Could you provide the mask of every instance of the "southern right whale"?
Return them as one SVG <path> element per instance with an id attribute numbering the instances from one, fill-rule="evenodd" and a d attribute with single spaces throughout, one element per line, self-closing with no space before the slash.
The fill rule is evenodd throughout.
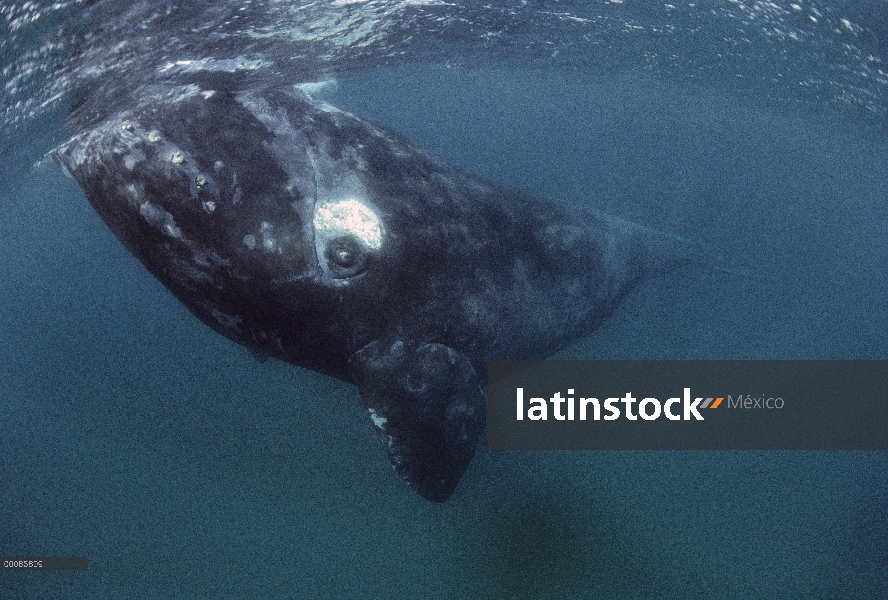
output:
<path id="1" fill-rule="evenodd" d="M 255 351 L 354 383 L 397 473 L 426 499 L 444 501 L 451 496 L 476 449 L 485 421 L 486 360 L 543 358 L 592 332 L 639 280 L 682 262 L 686 245 L 680 240 L 592 210 L 580 210 L 542 200 L 473 175 L 429 154 L 387 127 L 316 101 L 294 88 L 227 92 L 192 86 L 146 88 L 139 102 L 90 128 L 54 150 L 54 160 L 72 177 L 115 235 L 194 315 L 217 332 Z"/>

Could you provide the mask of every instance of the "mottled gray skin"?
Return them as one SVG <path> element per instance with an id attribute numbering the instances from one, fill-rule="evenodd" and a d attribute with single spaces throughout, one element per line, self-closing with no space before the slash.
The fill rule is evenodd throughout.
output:
<path id="1" fill-rule="evenodd" d="M 543 358 L 594 330 L 638 279 L 676 264 L 681 243 L 636 225 L 595 212 L 578 212 L 489 182 L 438 159 L 383 126 L 315 101 L 297 90 L 269 90 L 232 94 L 187 87 L 147 91 L 141 105 L 103 122 L 58 148 L 54 156 L 123 244 L 199 319 L 224 336 L 253 350 L 354 383 L 398 473 L 425 498 L 440 502 L 450 497 L 474 453 L 485 422 L 486 360 Z M 318 223 L 320 206 L 353 206 L 344 200 L 355 200 L 378 218 L 379 242 Z"/>

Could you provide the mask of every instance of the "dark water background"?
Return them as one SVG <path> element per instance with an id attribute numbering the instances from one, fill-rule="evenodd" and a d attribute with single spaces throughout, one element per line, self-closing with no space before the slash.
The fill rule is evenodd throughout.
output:
<path id="1" fill-rule="evenodd" d="M 407 490 L 393 472 L 363 413 L 354 386 L 275 361 L 260 362 L 200 324 L 123 249 L 88 206 L 79 190 L 50 164 L 28 170 L 13 157 L 39 155 L 60 133 L 60 108 L 30 117 L 25 146 L 5 151 L 0 204 L 0 554 L 89 556 L 88 572 L 0 572 L 0 598 L 174 598 L 219 597 L 363 598 L 773 598 L 888 599 L 888 454 L 875 452 L 621 452 L 479 453 L 451 501 L 435 506 Z M 442 63 L 380 66 L 340 80 L 319 94 L 341 107 L 378 119 L 462 167 L 558 201 L 586 204 L 702 243 L 701 264 L 639 287 L 599 332 L 558 355 L 562 358 L 711 358 L 888 359 L 888 147 L 881 139 L 878 117 L 826 103 L 776 101 L 750 91 L 651 76 L 636 69 L 562 71 L 506 65 L 446 65 Z M 751 276 L 730 275 L 705 266 L 721 254 Z"/>

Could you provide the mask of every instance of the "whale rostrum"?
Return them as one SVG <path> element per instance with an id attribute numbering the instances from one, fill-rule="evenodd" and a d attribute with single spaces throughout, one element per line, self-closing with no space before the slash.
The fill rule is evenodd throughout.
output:
<path id="1" fill-rule="evenodd" d="M 682 263 L 687 247 L 681 240 L 602 213 L 547 202 L 464 171 L 424 151 L 389 128 L 315 100 L 294 88 L 224 92 L 184 86 L 147 90 L 138 105 L 98 123 L 54 150 L 54 159 L 77 184 L 114 234 L 194 315 L 217 332 L 253 351 L 355 383 L 367 413 L 397 473 L 426 499 L 442 502 L 450 497 L 473 456 L 484 429 L 486 405 L 483 387 L 489 359 L 541 359 L 592 332 L 639 280 Z"/>

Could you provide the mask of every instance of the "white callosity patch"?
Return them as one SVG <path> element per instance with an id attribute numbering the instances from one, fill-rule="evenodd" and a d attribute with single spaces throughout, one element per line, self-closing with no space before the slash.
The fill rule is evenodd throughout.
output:
<path id="1" fill-rule="evenodd" d="M 356 199 L 349 199 L 332 202 L 325 202 L 316 209 L 313 221 L 316 232 L 323 237 L 350 235 L 362 241 L 367 248 L 377 250 L 381 247 L 383 233 L 381 221 L 373 210 Z"/>
<path id="2" fill-rule="evenodd" d="M 377 414 L 373 408 L 368 408 L 369 415 L 375 427 L 381 430 L 385 430 L 385 424 L 387 423 L 387 419 Z"/>
<path id="3" fill-rule="evenodd" d="M 243 238 L 243 242 L 249 249 L 254 250 L 258 248 L 268 252 L 281 254 L 283 250 L 274 235 L 273 227 L 270 223 L 263 221 L 260 225 L 260 229 L 258 234 L 248 234 Z"/>
<path id="4" fill-rule="evenodd" d="M 139 162 L 143 161 L 146 157 L 144 153 L 141 149 L 137 148 L 133 148 L 132 152 L 127 155 L 124 160 L 124 165 L 128 170 L 132 171 Z"/>
<path id="5" fill-rule="evenodd" d="M 127 201 L 133 206 L 141 206 L 143 198 L 143 194 L 137 186 L 133 184 L 128 184 L 125 189 L 126 193 L 128 196 Z"/>
<path id="6" fill-rule="evenodd" d="M 269 252 L 274 252 L 279 249 L 279 247 L 273 233 L 271 224 L 267 222 L 261 222 L 260 235 L 263 249 Z"/>
<path id="7" fill-rule="evenodd" d="M 211 308 L 211 315 L 224 327 L 239 332 L 243 319 L 238 315 L 232 315 L 222 312 L 215 308 Z"/>
<path id="8" fill-rule="evenodd" d="M 159 229 L 168 236 L 178 239 L 183 239 L 182 232 L 175 223 L 172 215 L 161 207 L 153 203 L 146 201 L 139 206 L 139 213 L 150 225 Z"/>

